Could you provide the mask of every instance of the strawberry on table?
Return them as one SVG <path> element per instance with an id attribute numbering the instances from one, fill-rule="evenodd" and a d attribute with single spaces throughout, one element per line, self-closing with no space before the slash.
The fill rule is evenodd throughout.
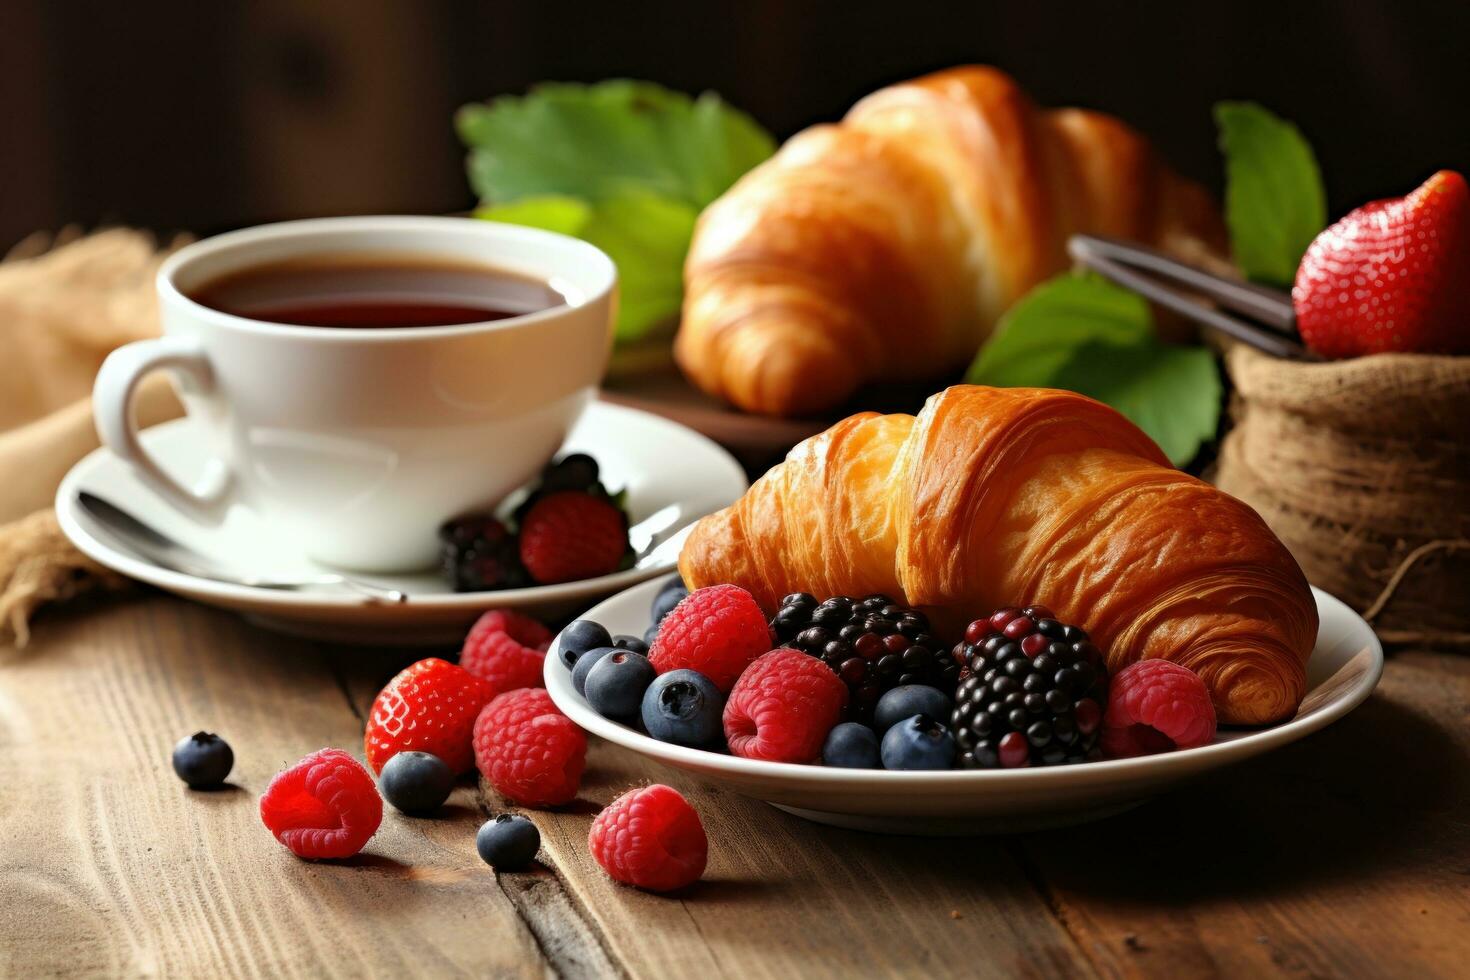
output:
<path id="1" fill-rule="evenodd" d="M 373 703 L 367 721 L 364 740 L 366 760 L 376 774 L 395 753 L 411 750 L 430 753 L 442 759 L 456 774 L 468 771 L 473 766 L 472 730 L 479 711 L 496 693 L 494 685 L 443 659 L 429 658 L 412 664 L 389 681 Z"/>
<path id="2" fill-rule="evenodd" d="M 1325 357 L 1336 358 L 1388 352 L 1470 353 L 1470 188 L 1461 174 L 1443 169 L 1406 197 L 1373 202 L 1349 213 L 1314 239 L 1300 265 L 1292 294 L 1298 328 L 1306 346 Z"/>

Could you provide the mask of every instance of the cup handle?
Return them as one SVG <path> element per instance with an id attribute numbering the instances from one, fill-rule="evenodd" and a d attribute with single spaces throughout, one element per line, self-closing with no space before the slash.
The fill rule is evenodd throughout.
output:
<path id="1" fill-rule="evenodd" d="M 93 384 L 93 406 L 95 422 L 102 445 L 133 466 L 165 499 L 197 517 L 217 518 L 231 482 L 230 470 L 221 459 L 212 457 L 195 487 L 186 487 L 163 468 L 141 445 L 132 409 L 134 391 L 143 378 L 157 369 L 172 369 L 185 389 L 206 394 L 215 389 L 214 371 L 198 342 L 184 337 L 165 336 L 129 343 L 115 350 L 106 358 Z"/>

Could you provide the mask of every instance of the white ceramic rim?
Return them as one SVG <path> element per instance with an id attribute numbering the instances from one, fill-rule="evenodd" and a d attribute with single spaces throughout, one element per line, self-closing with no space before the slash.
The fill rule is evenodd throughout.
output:
<path id="1" fill-rule="evenodd" d="M 582 728 L 609 741 L 680 768 L 788 781 L 799 780 L 811 785 L 844 785 L 854 790 L 873 785 L 875 780 L 911 788 L 953 791 L 965 787 L 1002 789 L 1023 784 L 1033 788 L 1051 783 L 1073 787 L 1105 784 L 1137 777 L 1164 778 L 1181 777 L 1250 757 L 1309 735 L 1340 718 L 1363 702 L 1377 685 L 1384 663 L 1381 643 L 1366 623 L 1346 604 L 1322 590 L 1311 587 L 1318 604 L 1344 614 L 1363 628 L 1371 661 L 1370 669 L 1332 702 L 1310 715 L 1208 746 L 1134 758 L 1092 762 L 1078 765 L 998 770 L 899 771 L 852 769 L 748 759 L 662 742 L 598 715 L 573 688 L 569 671 L 557 656 L 561 638 L 559 633 L 547 655 L 543 672 L 546 686 L 558 708 Z M 634 600 L 637 591 L 647 605 L 657 592 L 657 583 L 644 583 L 604 600 L 579 618 L 600 621 L 607 607 Z"/>
<path id="2" fill-rule="evenodd" d="M 570 310 L 592 305 L 606 298 L 617 285 L 616 265 L 602 250 L 582 240 L 551 231 L 472 218 L 436 216 L 380 215 L 320 218 L 283 221 L 220 234 L 185 246 L 169 257 L 158 270 L 156 283 L 162 302 L 184 308 L 194 317 L 213 326 L 249 333 L 305 338 L 338 343 L 388 343 L 519 329 L 564 316 Z M 219 254 L 265 242 L 305 238 L 325 234 L 343 234 L 374 230 L 392 232 L 439 233 L 514 242 L 522 241 L 564 251 L 568 262 L 584 263 L 591 271 L 594 287 L 575 296 L 563 294 L 567 302 L 542 310 L 496 320 L 435 327 L 405 327 L 360 329 L 272 323 L 229 314 L 196 302 L 174 283 L 183 267 Z M 460 257 L 451 247 L 438 254 Z M 554 285 L 557 275 L 546 276 Z M 372 251 L 392 252 L 388 247 Z"/>
<path id="3" fill-rule="evenodd" d="M 65 476 L 55 496 L 55 509 L 61 528 L 68 539 L 87 556 L 128 577 L 169 590 L 279 607 L 363 609 L 363 597 L 349 592 L 297 591 L 257 588 L 205 579 L 166 569 L 118 549 L 97 537 L 77 516 L 76 496 L 81 462 Z M 494 596 L 496 608 L 522 603 L 548 604 L 609 593 L 673 572 L 676 562 L 672 560 L 644 569 L 632 569 L 577 582 L 489 592 L 447 593 L 414 593 L 400 606 L 376 605 L 377 609 L 401 608 L 474 611 L 485 608 L 486 596 Z M 705 443 L 728 471 L 724 474 L 744 488 L 749 485 L 743 470 L 727 451 L 700 433 L 654 414 L 595 400 L 587 409 L 639 417 L 639 423 Z M 148 433 L 191 424 L 188 418 L 179 418 L 143 431 L 146 440 Z M 357 576 L 369 582 L 391 577 L 365 573 Z M 101 447 L 82 460 L 110 452 Z"/>

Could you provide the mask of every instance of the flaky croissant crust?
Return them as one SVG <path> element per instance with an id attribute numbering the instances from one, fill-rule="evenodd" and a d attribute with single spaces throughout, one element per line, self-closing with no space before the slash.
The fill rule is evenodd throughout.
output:
<path id="1" fill-rule="evenodd" d="M 1081 232 L 1140 240 L 1189 257 L 1221 250 L 1224 241 L 1217 210 L 1205 191 L 1165 167 L 1144 138 L 1112 116 L 1078 109 L 1039 110 L 1009 76 L 991 67 L 959 67 L 884 88 L 860 100 L 839 124 L 813 126 L 789 140 L 775 157 L 753 170 L 701 214 L 685 267 L 686 298 L 675 353 L 686 374 L 700 387 L 751 412 L 790 416 L 835 408 L 865 382 L 938 378 L 965 366 L 1003 312 L 1033 285 L 1067 268 L 1066 240 Z"/>
<path id="2" fill-rule="evenodd" d="M 956 386 L 930 398 L 919 416 L 856 414 L 798 445 L 730 508 L 701 520 L 683 549 L 679 569 L 692 589 L 726 581 L 747 588 L 769 612 L 791 591 L 828 595 L 890 594 L 926 611 L 950 631 L 1001 606 L 1043 603 L 1088 631 L 1106 653 L 1111 671 L 1143 658 L 1163 657 L 1197 671 L 1211 691 L 1222 723 L 1265 724 L 1292 716 L 1304 695 L 1306 662 L 1315 642 L 1318 620 L 1314 599 L 1298 564 L 1256 513 L 1242 502 L 1174 468 L 1146 435 L 1113 409 L 1070 391 Z"/>

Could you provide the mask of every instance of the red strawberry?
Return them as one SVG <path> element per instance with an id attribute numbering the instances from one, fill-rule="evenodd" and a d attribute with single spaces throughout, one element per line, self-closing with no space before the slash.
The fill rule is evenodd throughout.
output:
<path id="1" fill-rule="evenodd" d="M 623 512 L 604 499 L 579 491 L 563 491 L 550 494 L 535 503 L 523 519 L 520 532 L 520 554 L 522 562 L 534 580 L 543 585 L 596 577 L 616 571 L 628 547 L 627 521 Z"/>
<path id="2" fill-rule="evenodd" d="M 410 665 L 389 681 L 373 703 L 366 726 L 364 742 L 367 762 L 376 774 L 398 752 L 410 750 L 427 752 L 437 756 L 458 774 L 469 770 L 473 764 L 472 730 L 479 711 L 496 693 L 495 686 L 442 659 L 429 658 Z"/>
<path id="3" fill-rule="evenodd" d="M 1298 328 L 1307 347 L 1324 356 L 1334 358 L 1387 352 L 1470 353 L 1470 188 L 1459 173 L 1443 169 L 1406 197 L 1372 202 L 1348 214 L 1314 239 L 1300 265 L 1292 293 Z"/>

